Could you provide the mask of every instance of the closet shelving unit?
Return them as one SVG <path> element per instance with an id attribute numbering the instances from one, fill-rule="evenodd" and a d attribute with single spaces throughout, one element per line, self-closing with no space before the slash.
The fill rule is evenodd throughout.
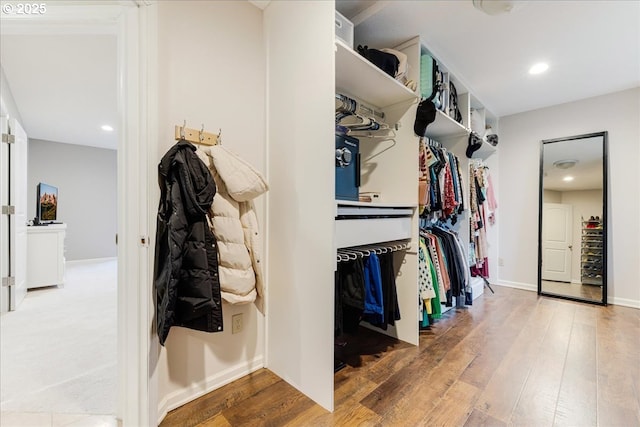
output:
<path id="1" fill-rule="evenodd" d="M 602 286 L 603 268 L 603 229 L 601 220 L 590 220 L 582 220 L 581 262 L 581 283 L 588 285 Z"/>
<path id="2" fill-rule="evenodd" d="M 408 78 L 420 83 L 420 58 L 423 52 L 430 53 L 438 62 L 440 70 L 444 73 L 448 73 L 449 80 L 455 85 L 458 97 L 458 105 L 462 118 L 462 124 L 456 121 L 443 111 L 437 110 L 435 121 L 427 126 L 426 136 L 439 142 L 460 159 L 465 188 L 465 210 L 458 218 L 457 224 L 454 228 L 458 233 L 464 249 L 467 253 L 470 235 L 468 203 L 469 199 L 468 173 L 470 160 L 466 156 L 466 150 L 470 133 L 471 113 L 472 108 L 480 112 L 485 125 L 491 126 L 494 131 L 498 131 L 498 118 L 493 114 L 471 93 L 466 84 L 433 54 L 419 36 L 411 39 L 393 48 L 408 55 L 409 69 Z M 483 146 L 474 153 L 472 158 L 479 158 L 486 160 L 496 152 L 496 147 L 483 140 Z M 474 299 L 484 292 L 484 283 L 481 277 L 471 277 Z"/>
<path id="3" fill-rule="evenodd" d="M 335 5 L 331 2 L 284 2 L 272 2 L 264 11 L 264 26 L 268 58 L 267 76 L 269 93 L 278 96 L 268 96 L 268 162 L 270 174 L 270 211 L 278 212 L 267 219 L 270 238 L 267 238 L 268 315 L 266 341 L 269 369 L 327 409 L 332 411 L 334 398 L 334 341 L 333 280 L 338 246 L 343 246 L 335 235 L 338 204 L 334 197 L 334 163 L 330 159 L 335 150 L 328 142 L 335 139 L 332 130 L 335 93 L 342 93 L 384 112 L 384 121 L 395 128 L 395 141 L 360 138 L 360 149 L 362 161 L 361 192 L 380 192 L 380 200 L 374 206 L 378 208 L 398 207 L 410 209 L 410 249 L 395 253 L 396 282 L 402 319 L 386 332 L 408 343 L 418 344 L 418 218 L 417 208 L 418 186 L 418 139 L 412 131 L 419 97 L 366 61 L 357 53 L 335 39 Z M 440 116 L 430 130 L 436 130 L 442 119 L 456 131 L 442 131 L 441 136 L 458 135 L 450 138 L 463 162 L 467 136 L 464 128 Z M 459 95 L 464 98 L 463 84 L 458 86 Z"/>
<path id="4" fill-rule="evenodd" d="M 360 192 L 375 192 L 380 194 L 378 201 L 373 203 L 336 200 L 335 241 L 336 249 L 401 240 L 410 242 L 409 249 L 394 253 L 394 264 L 397 271 L 396 282 L 398 301 L 402 318 L 385 331 L 362 322 L 364 326 L 417 346 L 419 334 L 416 297 L 418 292 L 417 273 L 417 214 L 418 174 L 417 167 L 418 145 L 412 129 L 418 97 L 415 93 L 388 75 L 348 46 L 336 39 L 335 44 L 335 90 L 385 114 L 384 122 L 394 129 L 395 136 L 389 139 L 358 137 L 361 156 L 361 179 Z"/>
<path id="5" fill-rule="evenodd" d="M 380 193 L 380 201 L 376 203 L 336 202 L 336 217 L 339 210 L 356 206 L 363 210 L 411 208 L 411 214 L 401 218 L 386 219 L 386 226 L 378 226 L 380 219 L 348 220 L 336 220 L 336 230 L 335 239 L 337 248 L 360 244 L 374 243 L 395 238 L 400 239 L 410 239 L 412 250 L 402 253 L 400 273 L 397 278 L 398 294 L 403 319 L 398 324 L 396 328 L 381 332 L 417 345 L 419 332 L 415 299 L 418 291 L 417 280 L 417 258 L 415 252 L 418 240 L 417 187 L 417 138 L 412 131 L 420 91 L 413 92 L 375 66 L 341 41 L 335 40 L 336 92 L 349 96 L 385 113 L 385 121 L 396 129 L 396 137 L 392 142 L 361 139 L 362 173 L 361 192 L 371 191 Z M 437 111 L 435 121 L 427 127 L 427 136 L 438 141 L 461 160 L 462 172 L 468 170 L 469 162 L 465 154 L 470 132 L 471 108 L 482 111 L 482 119 L 497 131 L 497 119 L 469 91 L 464 84 L 440 62 L 440 69 L 448 74 L 458 93 L 458 104 L 462 117 L 462 123 L 457 122 L 442 111 Z M 419 82 L 420 54 L 428 48 L 416 37 L 394 48 L 407 54 L 409 63 L 409 79 Z M 460 216 L 456 228 L 463 243 L 469 241 L 469 216 L 467 208 Z M 486 159 L 496 151 L 495 147 L 485 141 L 483 147 L 474 153 L 474 157 Z M 475 297 L 483 293 L 484 285 L 481 278 L 471 278 Z M 465 200 L 469 200 L 467 180 L 465 175 Z"/>

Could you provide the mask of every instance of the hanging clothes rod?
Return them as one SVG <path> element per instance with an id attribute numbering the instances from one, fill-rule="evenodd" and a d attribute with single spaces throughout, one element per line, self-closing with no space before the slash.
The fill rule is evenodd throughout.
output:
<path id="1" fill-rule="evenodd" d="M 200 130 L 188 128 L 186 126 L 186 119 L 182 126 L 176 125 L 175 128 L 175 140 L 185 140 L 194 144 L 213 146 L 214 145 L 222 145 L 221 132 L 221 128 L 217 135 L 209 132 L 205 132 L 203 124 Z"/>
<path id="2" fill-rule="evenodd" d="M 438 141 L 427 137 L 420 137 L 420 141 L 430 147 L 434 147 L 439 149 L 444 147 L 440 144 L 442 143 Z"/>
<path id="3" fill-rule="evenodd" d="M 336 105 L 336 110 L 343 110 L 348 111 L 355 114 L 359 114 L 371 117 L 378 117 L 382 119 L 386 118 L 384 112 L 377 111 L 377 110 L 351 98 L 345 95 L 336 93 L 334 98 L 337 100 Z"/>
<path id="4" fill-rule="evenodd" d="M 352 260 L 368 256 L 372 253 L 380 254 L 410 249 L 411 245 L 411 241 L 391 241 L 383 243 L 368 245 L 363 245 L 346 248 L 341 248 L 337 250 L 337 256 L 336 258 L 338 262 Z"/>

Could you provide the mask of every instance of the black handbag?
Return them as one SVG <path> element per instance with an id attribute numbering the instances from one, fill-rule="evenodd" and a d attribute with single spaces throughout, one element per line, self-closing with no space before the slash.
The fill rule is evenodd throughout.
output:
<path id="1" fill-rule="evenodd" d="M 375 49 L 370 49 L 366 46 L 359 45 L 357 48 L 358 52 L 364 57 L 393 78 L 395 78 L 398 71 L 399 61 L 395 55 Z"/>
<path id="2" fill-rule="evenodd" d="M 463 121 L 461 113 L 458 106 L 458 98 L 457 91 L 452 81 L 449 84 L 450 88 L 449 95 L 449 108 L 448 115 L 460 124 Z"/>

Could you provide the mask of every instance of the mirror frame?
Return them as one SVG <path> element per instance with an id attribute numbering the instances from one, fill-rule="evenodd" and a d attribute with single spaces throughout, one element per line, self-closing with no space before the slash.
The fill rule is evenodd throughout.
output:
<path id="1" fill-rule="evenodd" d="M 608 259 L 608 161 L 608 132 L 604 131 L 561 138 L 542 140 L 540 144 L 539 192 L 538 233 L 538 280 L 537 295 L 558 298 L 568 300 L 606 306 L 607 305 Z M 543 169 L 544 161 L 544 148 L 545 144 L 574 140 L 592 138 L 595 137 L 603 137 L 603 156 L 602 160 L 603 172 L 603 192 L 602 207 L 603 239 L 603 273 L 602 296 L 601 301 L 591 300 L 569 296 L 543 292 L 542 289 L 542 222 L 544 194 L 543 183 L 544 173 Z"/>

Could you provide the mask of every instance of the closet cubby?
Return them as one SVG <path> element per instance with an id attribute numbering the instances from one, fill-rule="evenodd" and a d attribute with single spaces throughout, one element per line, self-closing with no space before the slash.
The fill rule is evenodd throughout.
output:
<path id="1" fill-rule="evenodd" d="M 335 235 L 334 242 L 337 249 L 402 240 L 407 241 L 409 248 L 394 253 L 394 265 L 396 272 L 396 286 L 401 319 L 384 331 L 363 321 L 362 326 L 415 345 L 418 345 L 417 274 L 417 206 L 418 180 L 418 148 L 413 130 L 413 124 L 418 95 L 387 74 L 341 41 L 335 39 L 335 91 L 384 114 L 383 122 L 390 127 L 390 136 L 381 138 L 353 135 L 358 139 L 361 159 L 360 193 L 371 192 L 380 195 L 375 202 L 359 202 L 336 200 Z"/>
<path id="2" fill-rule="evenodd" d="M 456 136 L 462 136 L 468 134 L 469 112 L 469 93 L 465 86 L 443 65 L 439 61 L 439 65 L 442 72 L 447 74 L 449 81 L 453 82 L 457 90 L 458 98 L 458 104 L 463 120 L 462 124 L 456 121 L 443 111 L 437 110 L 435 121 L 427 126 L 427 136 L 434 139 Z M 428 49 L 421 41 L 420 37 L 415 37 L 393 48 L 407 55 L 409 65 L 408 78 L 416 82 L 418 86 L 417 94 L 420 94 L 420 58 L 423 52 L 430 53 Z"/>
<path id="3" fill-rule="evenodd" d="M 386 107 L 395 104 L 412 100 L 416 98 L 416 94 L 388 75 L 341 41 L 336 38 L 335 43 L 335 77 L 336 92 L 347 92 L 352 95 L 358 97 L 363 101 L 378 107 Z"/>
<path id="4" fill-rule="evenodd" d="M 427 126 L 427 137 L 443 142 L 447 140 L 454 140 L 459 137 L 468 136 L 472 128 L 471 114 L 472 110 L 478 111 L 482 119 L 481 129 L 485 129 L 487 125 L 491 126 L 494 132 L 498 132 L 498 121 L 497 116 L 490 112 L 459 78 L 448 69 L 446 65 L 435 56 L 421 39 L 417 36 L 393 48 L 408 55 L 409 69 L 409 79 L 414 80 L 418 85 L 417 93 L 420 94 L 420 58 L 423 53 L 428 53 L 437 60 L 439 67 L 446 79 L 455 85 L 458 97 L 458 105 L 462 118 L 462 123 L 459 123 L 443 111 L 437 109 L 435 121 Z M 483 147 L 474 153 L 474 157 L 485 159 L 496 152 L 496 148 L 484 140 Z M 484 131 L 480 136 L 484 137 Z"/>
<path id="5" fill-rule="evenodd" d="M 492 129 L 493 133 L 497 132 L 498 121 L 496 116 L 487 109 L 478 99 L 473 96 L 470 96 L 470 110 L 469 108 L 470 129 L 476 132 L 479 136 L 483 138 L 483 146 L 474 152 L 474 157 L 485 160 L 490 156 L 496 152 L 497 148 L 491 144 L 486 139 L 486 132 L 488 128 Z"/>

